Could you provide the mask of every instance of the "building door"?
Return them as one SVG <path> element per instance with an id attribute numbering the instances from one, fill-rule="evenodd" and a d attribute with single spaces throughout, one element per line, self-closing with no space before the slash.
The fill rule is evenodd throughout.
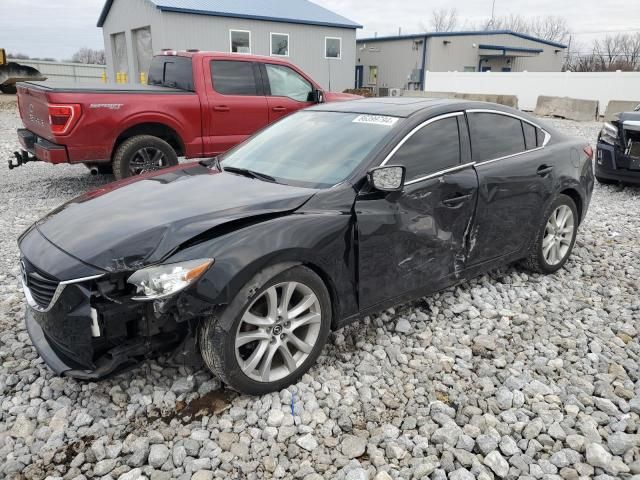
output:
<path id="1" fill-rule="evenodd" d="M 364 67 L 361 65 L 357 65 L 355 68 L 355 89 L 359 89 L 363 87 L 363 81 Z"/>

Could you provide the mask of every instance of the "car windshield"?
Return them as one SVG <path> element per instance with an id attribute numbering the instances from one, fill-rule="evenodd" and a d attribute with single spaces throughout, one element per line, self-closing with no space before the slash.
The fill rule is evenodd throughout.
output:
<path id="1" fill-rule="evenodd" d="M 262 131 L 249 140 L 230 151 L 221 158 L 223 168 L 248 170 L 272 178 L 275 182 L 313 188 L 328 188 L 345 180 L 366 160 L 371 151 L 390 134 L 399 119 L 395 117 L 349 113 L 314 111 L 303 111 L 289 116 Z"/>

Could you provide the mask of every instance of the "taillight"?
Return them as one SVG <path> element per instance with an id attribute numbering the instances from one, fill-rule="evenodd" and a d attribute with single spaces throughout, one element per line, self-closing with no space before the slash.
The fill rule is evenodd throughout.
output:
<path id="1" fill-rule="evenodd" d="M 587 145 L 583 150 L 586 155 L 587 155 L 589 159 L 593 159 L 593 153 L 594 155 L 593 148 L 589 145 Z"/>
<path id="2" fill-rule="evenodd" d="M 77 104 L 59 105 L 48 104 L 49 121 L 52 134 L 63 135 L 69 132 L 76 123 L 80 115 L 81 110 L 81 106 Z"/>

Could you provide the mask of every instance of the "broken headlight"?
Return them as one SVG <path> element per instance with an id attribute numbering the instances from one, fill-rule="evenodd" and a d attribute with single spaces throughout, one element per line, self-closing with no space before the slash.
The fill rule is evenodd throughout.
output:
<path id="1" fill-rule="evenodd" d="M 212 259 L 200 259 L 196 260 L 150 267 L 139 270 L 129 277 L 127 281 L 137 287 L 137 296 L 133 297 L 134 300 L 150 300 L 161 299 L 176 294 L 190 285 L 202 276 L 215 261 Z"/>
<path id="2" fill-rule="evenodd" d="M 602 130 L 599 135 L 600 141 L 612 145 L 618 144 L 618 128 L 609 122 L 605 122 Z"/>

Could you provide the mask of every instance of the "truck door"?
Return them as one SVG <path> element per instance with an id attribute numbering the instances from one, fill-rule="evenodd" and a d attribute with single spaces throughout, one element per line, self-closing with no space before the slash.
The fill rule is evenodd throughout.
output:
<path id="1" fill-rule="evenodd" d="M 269 109 L 269 121 L 270 123 L 298 110 L 305 108 L 313 104 L 314 85 L 294 69 L 284 65 L 266 63 L 261 65 Z"/>
<path id="2" fill-rule="evenodd" d="M 249 60 L 222 60 L 212 59 L 204 77 L 210 76 L 207 80 L 207 105 L 205 115 L 208 115 L 208 135 L 205 141 L 205 150 L 208 155 L 220 154 L 246 139 L 255 132 L 269 123 L 269 117 L 267 100 L 264 94 L 259 66 Z"/>

